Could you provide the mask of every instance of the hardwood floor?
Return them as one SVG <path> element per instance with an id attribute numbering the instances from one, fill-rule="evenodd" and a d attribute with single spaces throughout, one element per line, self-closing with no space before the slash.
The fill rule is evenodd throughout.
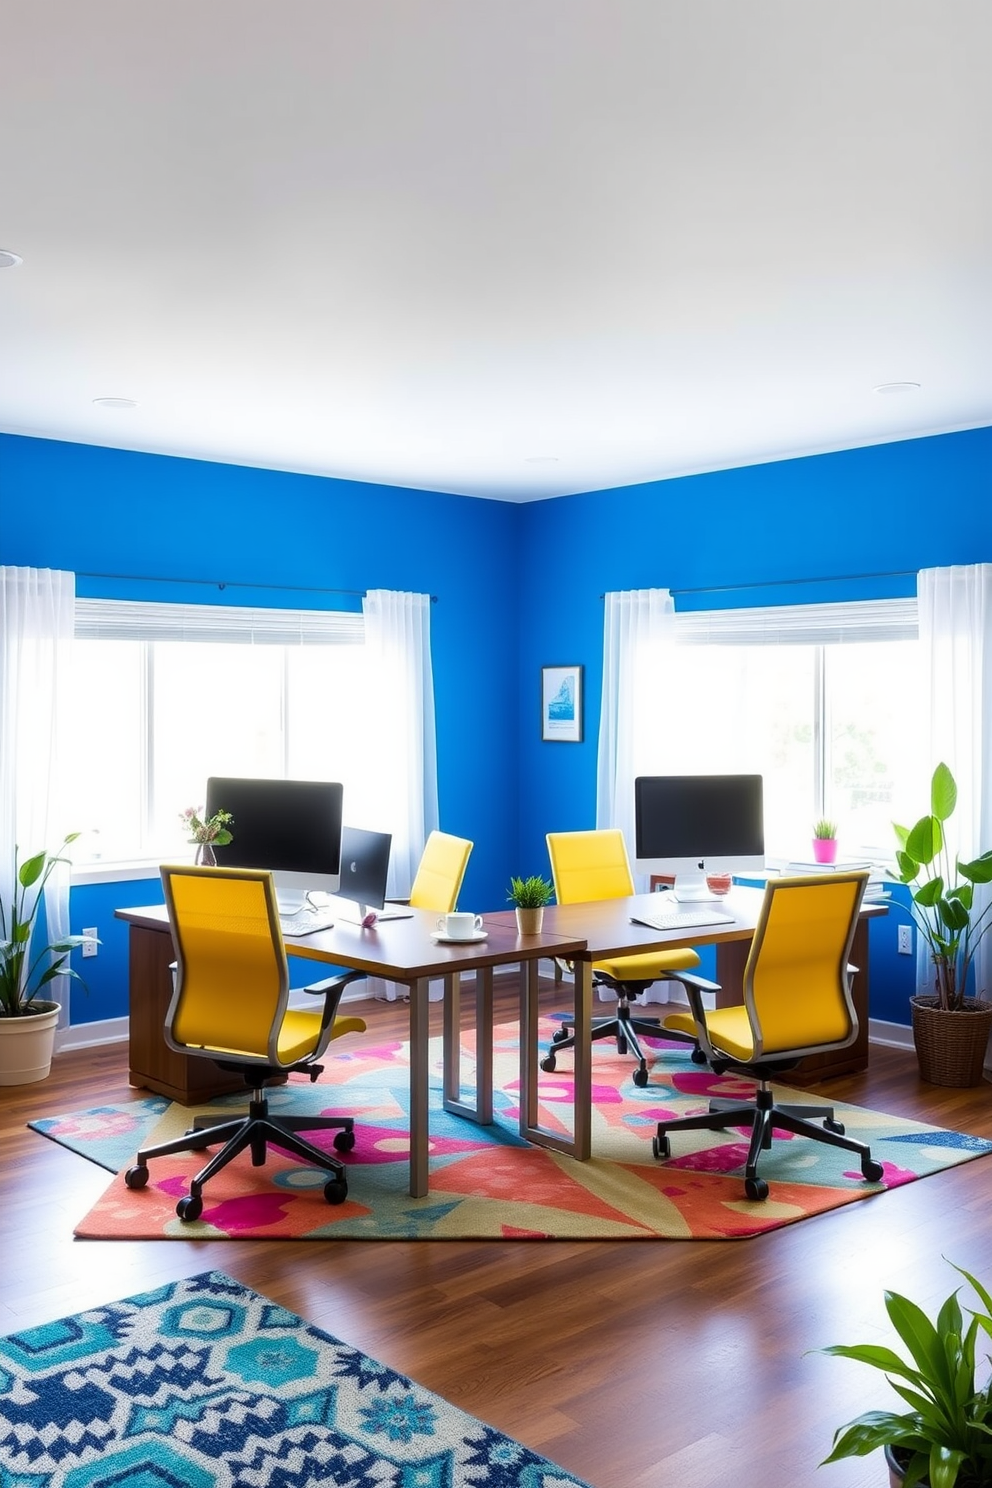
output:
<path id="1" fill-rule="evenodd" d="M 157 1242 L 73 1241 L 72 1226 L 106 1187 L 107 1173 L 26 1129 L 31 1118 L 141 1096 L 127 1085 L 126 1045 L 58 1055 L 48 1081 L 0 1090 L 0 1333 L 13 1331 L 209 1268 L 221 1269 L 552 1458 L 598 1488 L 848 1488 L 887 1483 L 880 1456 L 817 1470 L 835 1427 L 866 1408 L 895 1403 L 870 1370 L 812 1352 L 829 1343 L 892 1339 L 882 1305 L 883 1288 L 905 1292 L 928 1308 L 952 1290 L 956 1279 L 942 1255 L 992 1281 L 992 1159 L 983 1159 L 755 1239 L 730 1242 Z M 832 1080 L 817 1091 L 885 1111 L 992 1138 L 992 1092 L 988 1083 L 963 1092 L 926 1086 L 918 1078 L 913 1053 L 873 1046 L 868 1074 Z M 407 1033 L 405 1004 L 363 1004 L 370 1041 Z M 497 995 L 500 1022 L 515 1018 L 516 996 L 504 986 Z"/>

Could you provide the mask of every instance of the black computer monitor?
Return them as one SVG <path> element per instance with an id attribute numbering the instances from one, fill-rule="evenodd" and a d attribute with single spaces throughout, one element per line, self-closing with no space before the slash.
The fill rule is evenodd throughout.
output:
<path id="1" fill-rule="evenodd" d="M 340 858 L 344 786 L 335 782 L 232 777 L 209 777 L 207 784 L 205 811 L 209 817 L 220 809 L 232 813 L 232 843 L 214 848 L 219 866 L 261 868 L 272 872 L 282 914 L 301 904 L 310 891 L 336 892 L 340 883 Z"/>
<path id="2" fill-rule="evenodd" d="M 391 846 L 391 834 L 346 826 L 342 828 L 340 885 L 337 892 L 339 897 L 353 902 L 362 909 L 382 910 L 384 906 Z"/>
<path id="3" fill-rule="evenodd" d="M 752 870 L 764 867 L 763 780 L 758 774 L 684 776 L 640 776 L 634 782 L 635 826 L 635 869 L 640 872 L 673 877 L 679 898 L 706 898 L 705 875 Z"/>

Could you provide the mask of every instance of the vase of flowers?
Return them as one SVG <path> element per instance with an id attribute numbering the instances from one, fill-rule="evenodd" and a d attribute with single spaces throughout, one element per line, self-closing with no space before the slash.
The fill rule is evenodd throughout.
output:
<path id="1" fill-rule="evenodd" d="M 207 819 L 202 816 L 202 808 L 187 807 L 180 815 L 188 834 L 188 841 L 197 847 L 195 863 L 199 865 L 216 866 L 215 846 L 223 846 L 233 841 L 233 835 L 229 829 L 234 820 L 232 814 L 220 809 Z"/>

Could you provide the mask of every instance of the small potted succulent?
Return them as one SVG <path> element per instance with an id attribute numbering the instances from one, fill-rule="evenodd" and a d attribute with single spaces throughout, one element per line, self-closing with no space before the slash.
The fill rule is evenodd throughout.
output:
<path id="1" fill-rule="evenodd" d="M 975 1379 L 979 1331 L 992 1335 L 992 1297 L 971 1273 L 955 1266 L 979 1297 L 982 1309 L 968 1308 L 965 1320 L 956 1289 L 943 1303 L 934 1322 L 916 1304 L 894 1292 L 885 1291 L 885 1307 L 894 1328 L 908 1355 L 908 1360 L 881 1343 L 828 1347 L 821 1352 L 866 1364 L 880 1371 L 908 1408 L 902 1412 L 871 1410 L 837 1430 L 827 1463 L 884 1449 L 891 1488 L 988 1488 L 992 1483 L 992 1384 L 989 1379 L 989 1357 L 981 1363 L 982 1380 Z"/>
<path id="2" fill-rule="evenodd" d="M 525 878 L 511 877 L 508 901 L 515 904 L 518 933 L 522 935 L 539 934 L 542 928 L 544 907 L 554 898 L 554 888 L 552 883 L 539 876 L 532 876 Z"/>
<path id="3" fill-rule="evenodd" d="M 814 861 L 819 864 L 832 864 L 836 861 L 837 851 L 837 824 L 830 819 L 822 818 L 814 824 L 813 835 L 813 849 Z"/>

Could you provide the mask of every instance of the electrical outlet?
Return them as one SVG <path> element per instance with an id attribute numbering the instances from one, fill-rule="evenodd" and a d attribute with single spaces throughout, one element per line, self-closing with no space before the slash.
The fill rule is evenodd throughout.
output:
<path id="1" fill-rule="evenodd" d="M 81 948 L 81 953 L 84 958 L 97 956 L 98 947 L 98 933 L 96 927 L 84 928 L 80 931 L 85 938 Z"/>
<path id="2" fill-rule="evenodd" d="M 912 927 L 908 925 L 900 925 L 898 928 L 897 943 L 897 950 L 898 954 L 907 955 L 911 955 L 913 951 L 912 938 Z"/>

